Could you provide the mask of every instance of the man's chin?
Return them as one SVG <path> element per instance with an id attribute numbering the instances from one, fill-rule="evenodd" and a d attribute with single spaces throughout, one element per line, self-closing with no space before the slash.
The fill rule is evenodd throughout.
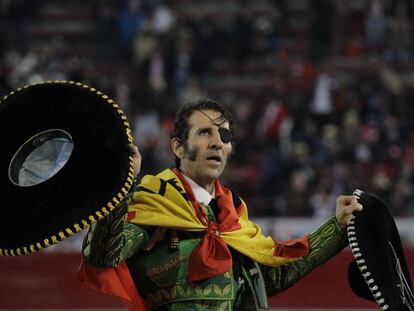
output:
<path id="1" fill-rule="evenodd" d="M 218 179 L 221 175 L 223 171 L 223 169 L 219 168 L 210 168 L 206 170 L 206 176 L 207 176 L 213 180 Z"/>

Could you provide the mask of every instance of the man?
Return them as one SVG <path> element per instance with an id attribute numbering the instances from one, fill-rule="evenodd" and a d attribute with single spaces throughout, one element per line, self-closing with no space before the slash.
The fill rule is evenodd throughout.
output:
<path id="1" fill-rule="evenodd" d="M 128 301 L 130 307 L 136 310 L 255 310 L 268 307 L 267 296 L 282 291 L 344 248 L 347 242 L 343 231 L 354 211 L 363 209 L 354 196 L 340 196 L 337 201 L 336 216 L 329 220 L 309 236 L 284 244 L 275 243 L 270 237 L 263 236 L 259 227 L 248 219 L 246 205 L 234 191 L 220 184 L 219 179 L 233 150 L 233 119 L 227 109 L 217 102 L 206 100 L 184 106 L 178 111 L 170 145 L 176 157 L 176 167 L 172 170 L 168 169 L 155 176 L 145 175 L 133 194 L 111 214 L 92 226 L 85 240 L 83 253 L 87 264 L 81 270 L 80 277 L 104 292 L 117 295 Z M 137 147 L 130 146 L 134 160 L 136 173 L 139 172 L 141 160 Z M 102 268 L 94 270 L 91 266 Z"/>

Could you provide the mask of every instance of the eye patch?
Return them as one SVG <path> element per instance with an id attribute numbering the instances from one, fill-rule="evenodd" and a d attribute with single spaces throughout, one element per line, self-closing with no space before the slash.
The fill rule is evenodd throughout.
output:
<path id="1" fill-rule="evenodd" d="M 223 143 L 227 143 L 231 142 L 232 136 L 232 134 L 230 130 L 226 128 L 219 128 L 218 133 L 219 131 L 220 138 Z"/>

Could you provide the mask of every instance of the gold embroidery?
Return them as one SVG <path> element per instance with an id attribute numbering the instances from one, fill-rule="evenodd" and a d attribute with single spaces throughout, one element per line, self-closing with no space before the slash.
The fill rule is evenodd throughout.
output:
<path id="1" fill-rule="evenodd" d="M 223 288 L 216 284 L 210 284 L 203 290 L 203 288 L 198 286 L 194 287 L 189 287 L 178 285 L 172 287 L 169 293 L 164 289 L 160 289 L 155 293 L 147 296 L 146 300 L 151 307 L 159 305 L 164 303 L 167 301 L 173 301 L 179 299 L 186 299 L 190 297 L 195 300 L 193 304 L 194 306 L 199 305 L 200 307 L 203 305 L 213 305 L 218 307 L 213 310 L 228 310 L 223 307 L 228 306 L 229 305 L 231 296 L 227 295 L 231 292 L 231 283 Z M 205 299 L 208 294 L 213 294 L 215 298 L 212 297 L 208 299 Z M 225 302 L 220 302 L 216 299 L 225 299 Z M 207 291 L 209 293 L 206 295 Z"/>
<path id="2" fill-rule="evenodd" d="M 209 295 L 212 289 L 213 285 L 214 284 L 210 284 L 204 289 L 203 294 L 207 296 Z"/>
<path id="3" fill-rule="evenodd" d="M 231 284 L 230 284 L 223 288 L 223 292 L 222 290 L 223 295 L 228 295 L 230 292 L 232 288 Z"/>
<path id="4" fill-rule="evenodd" d="M 167 272 L 172 269 L 174 268 L 184 261 L 186 259 L 182 256 L 180 255 L 172 258 L 172 259 L 165 263 L 160 266 L 152 268 L 149 269 L 145 272 L 148 277 L 153 277 L 160 274 Z"/>
<path id="5" fill-rule="evenodd" d="M 222 311 L 231 310 L 230 306 L 230 302 L 228 301 L 224 301 L 226 302 L 221 303 L 219 307 L 219 311 Z"/>
<path id="6" fill-rule="evenodd" d="M 337 226 L 334 216 L 325 223 L 309 236 L 310 254 L 296 261 L 280 267 L 271 267 L 260 265 L 266 284 L 267 292 L 271 294 L 276 293 L 290 286 L 300 278 L 307 274 L 314 269 L 336 254 L 346 245 L 346 241 L 344 233 Z"/>

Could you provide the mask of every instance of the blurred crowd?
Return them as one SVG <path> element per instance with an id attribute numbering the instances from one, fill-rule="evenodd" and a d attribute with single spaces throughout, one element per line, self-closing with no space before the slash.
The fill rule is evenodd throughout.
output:
<path id="1" fill-rule="evenodd" d="M 96 87 L 115 99 L 127 113 L 143 158 L 143 173 L 154 172 L 173 164 L 169 142 L 169 133 L 172 129 L 174 112 L 184 103 L 202 98 L 216 99 L 229 106 L 236 117 L 236 147 L 223 178 L 248 202 L 252 216 L 302 216 L 327 217 L 333 214 L 337 194 L 349 194 L 356 188 L 375 193 L 387 202 L 396 216 L 414 216 L 414 124 L 411 119 L 414 114 L 413 94 L 414 78 L 414 49 L 413 42 L 414 0 L 288 0 L 284 1 L 210 0 L 99 0 L 84 2 L 77 0 L 65 1 L 75 12 L 73 17 L 88 21 L 83 38 L 73 38 L 53 30 L 45 39 L 35 32 L 33 26 L 45 17 L 45 8 L 57 1 L 1 0 L 0 53 L 0 96 L 28 83 L 46 80 L 76 80 Z"/>

